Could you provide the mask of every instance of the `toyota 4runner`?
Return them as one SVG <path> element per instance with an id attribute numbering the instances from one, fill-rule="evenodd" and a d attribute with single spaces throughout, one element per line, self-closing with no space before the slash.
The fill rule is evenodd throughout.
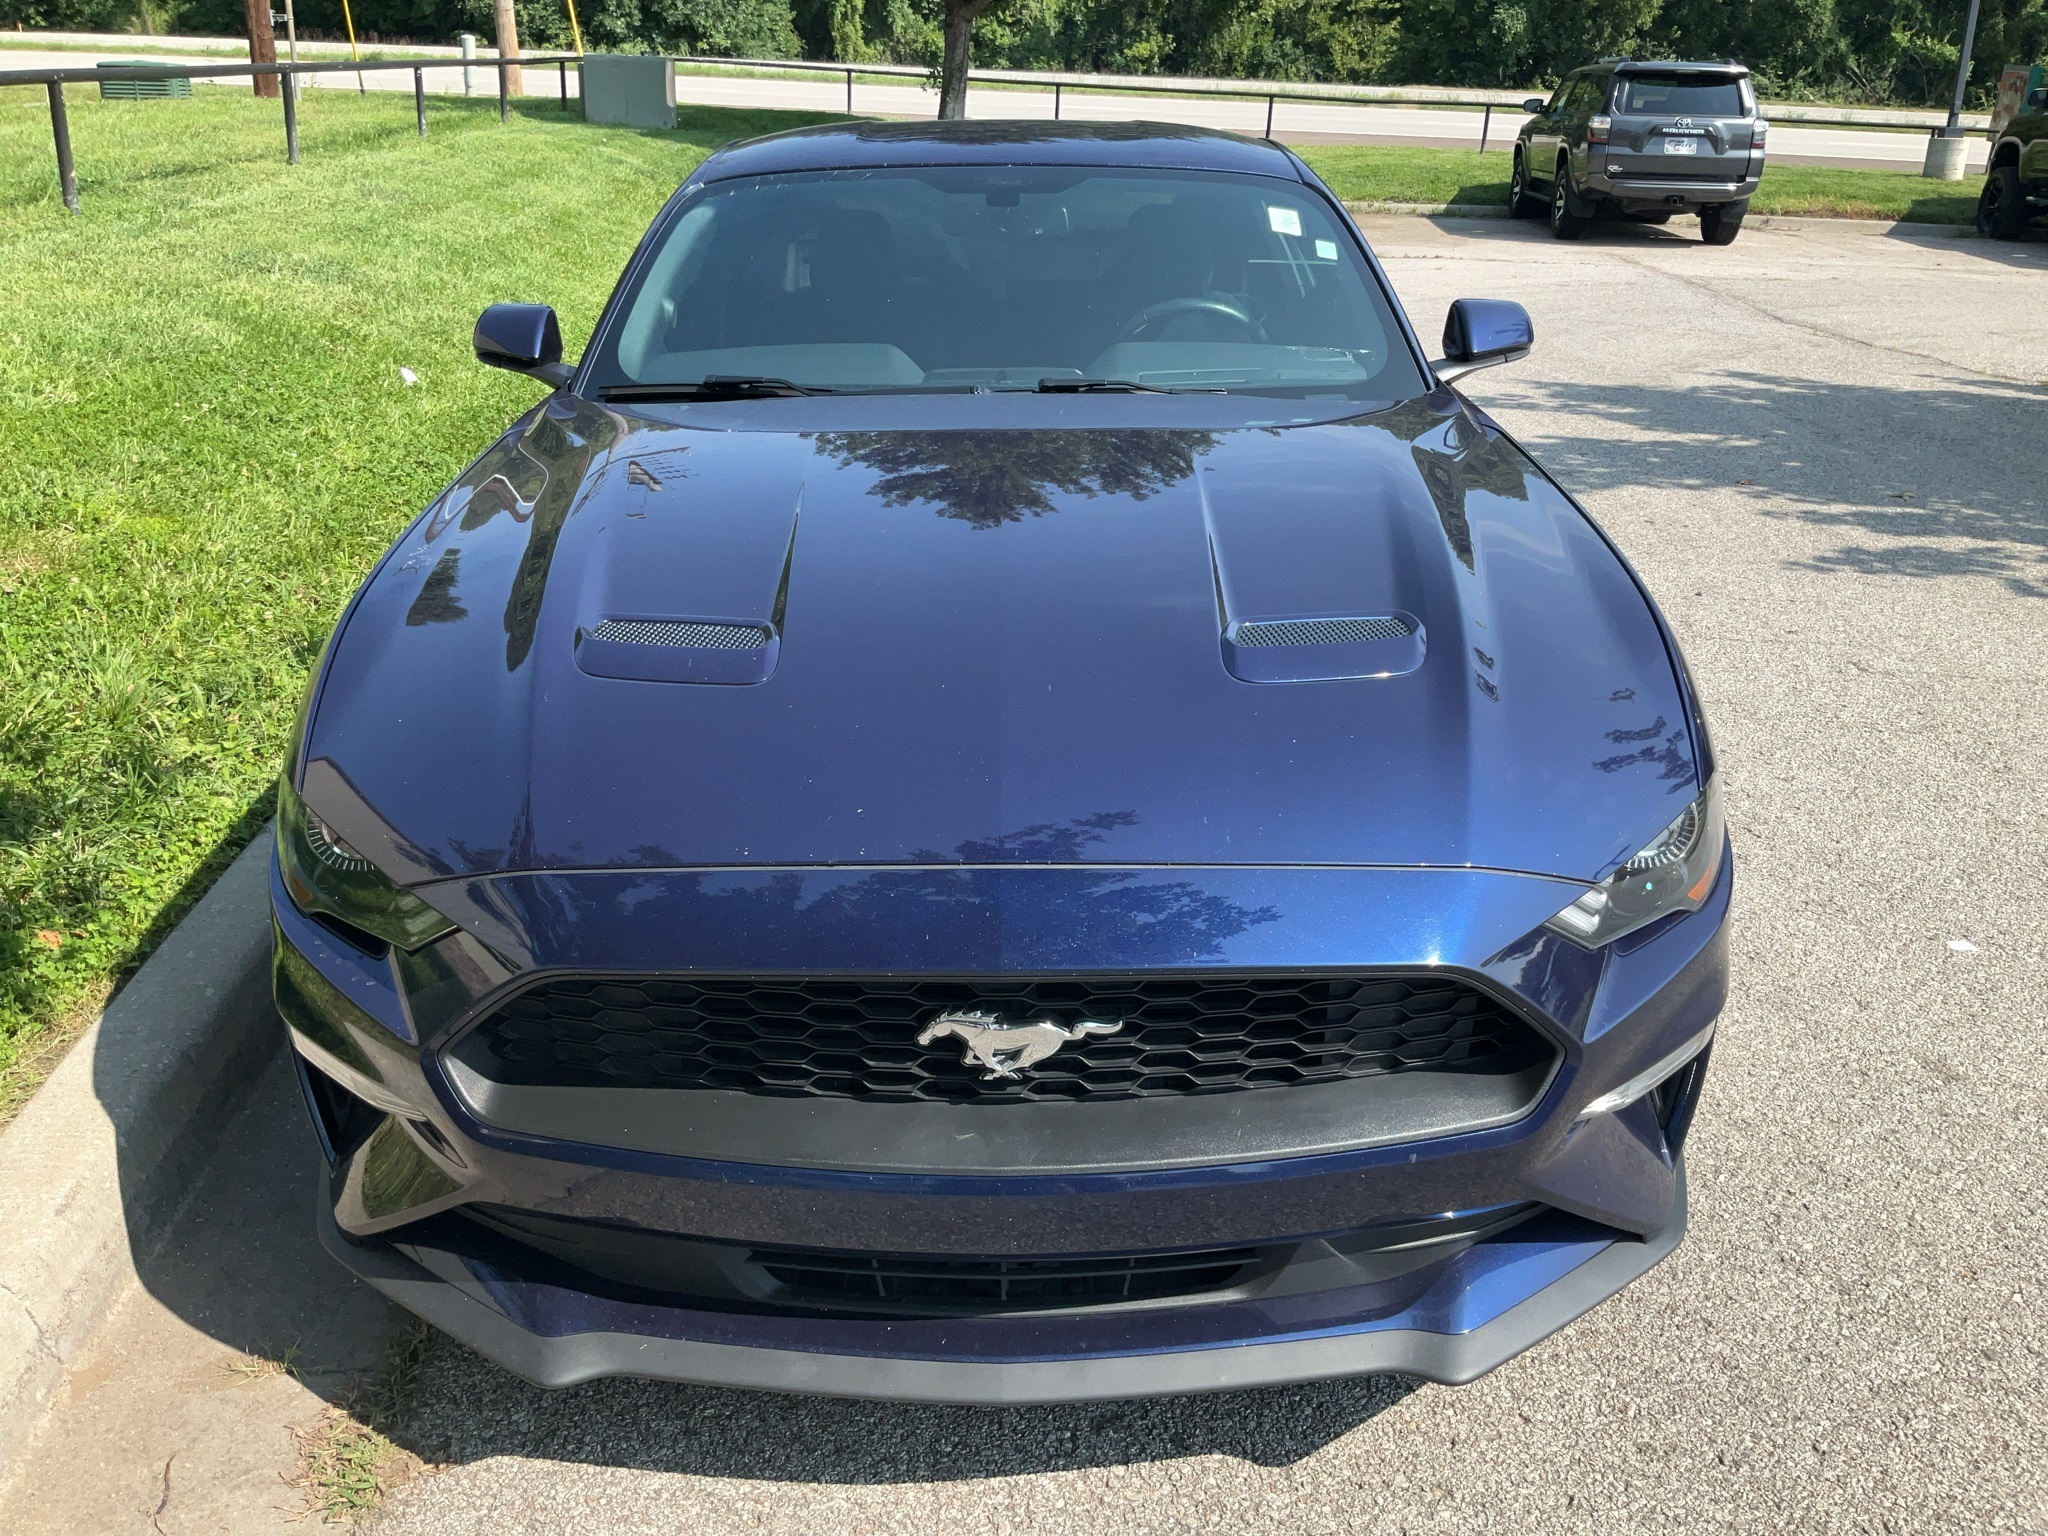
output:
<path id="1" fill-rule="evenodd" d="M 1707 244 L 1732 243 L 1763 173 L 1767 125 L 1760 117 L 1747 68 L 1727 61 L 1706 63 L 1616 59 L 1578 69 L 1565 76 L 1548 102 L 1533 98 L 1524 105 L 1533 115 L 1517 135 L 1510 192 L 1510 214 L 1533 218 L 1547 206 L 1551 231 L 1560 238 L 1575 239 L 1602 214 L 1661 224 L 1677 213 L 1697 214 Z"/>

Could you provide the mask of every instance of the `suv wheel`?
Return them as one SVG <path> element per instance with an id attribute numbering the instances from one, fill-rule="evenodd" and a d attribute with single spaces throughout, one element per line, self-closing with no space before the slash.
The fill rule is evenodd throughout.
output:
<path id="1" fill-rule="evenodd" d="M 2016 240 L 2022 237 L 2028 214 L 2017 166 L 2003 165 L 1993 168 L 1988 174 L 1979 200 L 1975 224 L 1981 236 L 2002 240 Z"/>
<path id="2" fill-rule="evenodd" d="M 1727 245 L 1732 243 L 1738 234 L 1748 207 L 1747 199 L 1737 202 L 1703 206 L 1700 211 L 1701 231 L 1704 242 L 1710 245 Z"/>
<path id="3" fill-rule="evenodd" d="M 1552 234 L 1560 239 L 1573 240 L 1581 236 L 1591 221 L 1589 216 L 1572 212 L 1572 205 L 1576 198 L 1572 188 L 1570 167 L 1568 160 L 1560 159 L 1554 181 L 1549 214 L 1549 223 Z"/>
<path id="4" fill-rule="evenodd" d="M 1512 170 L 1508 193 L 1508 212 L 1511 219 L 1525 219 L 1535 216 L 1537 211 L 1536 200 L 1530 195 L 1528 174 L 1525 157 L 1518 147 L 1514 154 Z"/>

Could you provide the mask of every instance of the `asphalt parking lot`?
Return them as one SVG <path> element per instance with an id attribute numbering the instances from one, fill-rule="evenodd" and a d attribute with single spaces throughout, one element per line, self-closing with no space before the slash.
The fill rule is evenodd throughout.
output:
<path id="1" fill-rule="evenodd" d="M 1726 772 L 1740 871 L 1735 990 L 1692 1149 L 1693 1231 L 1672 1261 L 1564 1334 L 1465 1390 L 1372 1381 L 1203 1399 L 1002 1413 L 813 1402 L 619 1382 L 548 1396 L 452 1349 L 430 1365 L 420 1405 L 425 1454 L 454 1465 L 405 1489 L 378 1528 L 389 1536 L 480 1532 L 1861 1531 L 2048 1529 L 2048 1328 L 2039 1258 L 2048 1248 L 2048 907 L 2037 872 L 2048 857 L 2048 658 L 2048 247 L 1759 227 L 1725 250 L 1702 247 L 1689 222 L 1558 244 L 1515 225 L 1386 219 L 1368 231 L 1426 337 L 1454 296 L 1513 296 L 1534 312 L 1540 342 L 1527 363 L 1473 378 L 1470 389 L 1611 529 L 1668 608 L 1708 699 Z"/>
<path id="2" fill-rule="evenodd" d="M 2048 1334 L 2040 1256 L 2048 1250 L 2048 812 L 2048 652 L 2048 246 L 1755 224 L 1729 249 L 1702 247 L 1691 223 L 1600 232 L 1573 246 L 1509 222 L 1382 219 L 1366 228 L 1426 340 L 1454 296 L 1514 297 L 1533 311 L 1539 342 L 1527 362 L 1471 378 L 1468 388 L 1609 528 L 1665 605 L 1690 657 L 1716 729 L 1739 865 L 1734 986 L 1690 1152 L 1692 1231 L 1676 1255 L 1633 1288 L 1490 1377 L 1461 1390 L 1383 1379 L 1205 1398 L 1002 1412 L 802 1400 L 620 1381 L 542 1394 L 449 1344 L 432 1350 L 414 1397 L 407 1445 L 439 1468 L 400 1489 L 374 1526 L 384 1536 L 455 1533 L 1216 1532 L 2048 1531 Z M 216 1434 L 208 1523 L 158 1529 L 259 1529 L 282 1523 L 274 1433 L 238 1472 Z M 335 1277 L 280 1264 L 318 1356 L 320 1310 L 340 1305 Z M 304 1208 L 234 1185 L 222 1208 Z M 260 1115 L 296 1113 L 278 1073 Z"/>

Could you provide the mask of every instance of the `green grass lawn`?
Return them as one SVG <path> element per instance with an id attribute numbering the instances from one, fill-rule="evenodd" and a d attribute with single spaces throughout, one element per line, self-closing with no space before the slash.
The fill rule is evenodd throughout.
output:
<path id="1" fill-rule="evenodd" d="M 1296 149 L 1346 201 L 1378 201 L 1505 206 L 1512 161 L 1508 153 L 1413 147 L 1302 145 Z M 1807 166 L 1769 165 L 1751 209 L 1760 214 L 1906 219 L 1930 223 L 1969 224 L 1974 218 L 1978 183 L 1939 183 L 1910 173 Z"/>
<path id="2" fill-rule="evenodd" d="M 84 212 L 71 218 L 58 202 L 43 91 L 0 90 L 0 1099 L 32 1073 L 35 1052 L 73 1031 L 262 823 L 284 742 L 316 650 L 371 561 L 430 497 L 539 393 L 532 383 L 475 365 L 467 341 L 476 313 L 491 300 L 547 300 L 559 309 L 573 356 L 650 217 L 698 159 L 731 137 L 820 119 L 791 114 L 686 108 L 674 134 L 594 128 L 537 104 L 500 126 L 493 102 L 432 101 L 429 139 L 415 137 L 409 96 L 316 91 L 302 105 L 303 166 L 285 166 L 279 104 L 205 87 L 190 101 L 101 103 L 82 89 L 68 93 Z"/>

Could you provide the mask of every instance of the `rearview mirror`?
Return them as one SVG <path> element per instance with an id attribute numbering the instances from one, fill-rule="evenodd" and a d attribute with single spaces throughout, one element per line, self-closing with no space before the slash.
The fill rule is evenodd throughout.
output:
<path id="1" fill-rule="evenodd" d="M 1522 104 L 1522 110 L 1532 114 L 1543 114 L 1547 109 L 1547 102 L 1542 98 L 1527 98 Z"/>
<path id="2" fill-rule="evenodd" d="M 1527 355 L 1533 344 L 1533 324 L 1526 310 L 1517 302 L 1489 299 L 1459 299 L 1450 306 L 1443 333 L 1444 356 L 1431 364 L 1439 380 L 1447 382 L 1475 370 L 1517 360 Z"/>
<path id="3" fill-rule="evenodd" d="M 574 378 L 574 369 L 562 363 L 562 343 L 557 317 L 550 306 L 538 304 L 493 304 L 480 315 L 473 332 L 473 348 L 479 363 L 530 375 L 560 390 Z"/>

